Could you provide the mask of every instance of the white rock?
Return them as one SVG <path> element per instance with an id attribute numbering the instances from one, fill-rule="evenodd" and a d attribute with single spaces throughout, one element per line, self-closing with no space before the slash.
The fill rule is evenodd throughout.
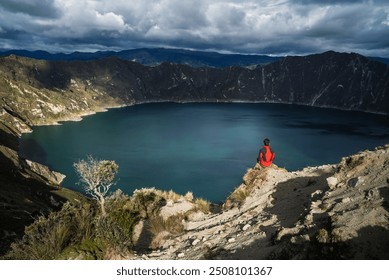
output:
<path id="1" fill-rule="evenodd" d="M 193 246 L 197 245 L 200 241 L 199 239 L 195 239 L 192 243 L 192 247 Z"/>
<path id="2" fill-rule="evenodd" d="M 338 182 L 338 179 L 335 177 L 329 177 L 326 179 L 329 187 L 331 189 L 335 188 Z"/>
<path id="3" fill-rule="evenodd" d="M 174 201 L 172 200 L 168 200 L 166 204 L 167 207 L 173 207 L 174 203 Z"/>
<path id="4" fill-rule="evenodd" d="M 236 239 L 234 238 L 229 238 L 228 241 L 228 243 L 231 243 L 235 242 Z"/>
<path id="5" fill-rule="evenodd" d="M 314 197 L 322 194 L 324 192 L 321 190 L 317 190 L 311 194 L 311 198 L 315 198 Z"/>
<path id="6" fill-rule="evenodd" d="M 251 226 L 250 224 L 246 224 L 242 229 L 244 231 L 248 230 Z"/>
<path id="7" fill-rule="evenodd" d="M 180 253 L 176 256 L 179 258 L 183 258 L 185 255 L 185 253 L 183 252 Z"/>
<path id="8" fill-rule="evenodd" d="M 305 223 L 307 224 L 311 224 L 313 221 L 313 216 L 310 212 L 305 218 Z"/>

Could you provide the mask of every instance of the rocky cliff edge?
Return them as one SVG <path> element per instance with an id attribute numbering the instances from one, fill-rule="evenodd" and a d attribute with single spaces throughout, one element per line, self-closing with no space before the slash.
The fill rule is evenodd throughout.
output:
<path id="1" fill-rule="evenodd" d="M 291 172 L 275 166 L 265 169 L 252 168 L 247 171 L 240 186 L 235 189 L 219 213 L 214 213 L 193 215 L 183 223 L 185 229 L 183 233 L 175 236 L 163 233 L 155 237 L 152 242 L 154 250 L 147 253 L 140 253 L 124 257 L 135 259 L 389 259 L 389 144 L 372 151 L 364 151 L 352 156 L 343 158 L 339 164 L 305 168 L 301 171 Z M 165 205 L 161 212 L 168 215 L 189 209 L 183 201 Z"/>

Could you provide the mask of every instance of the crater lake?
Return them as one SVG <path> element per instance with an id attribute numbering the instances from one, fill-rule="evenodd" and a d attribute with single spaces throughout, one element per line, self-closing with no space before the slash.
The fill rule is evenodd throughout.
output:
<path id="1" fill-rule="evenodd" d="M 130 195 L 135 189 L 153 187 L 164 190 L 173 190 L 181 195 L 191 190 L 195 196 L 217 203 L 223 201 L 242 181 L 242 177 L 248 169 L 254 166 L 264 138 L 269 138 L 276 155 L 275 164 L 290 171 L 297 170 L 309 166 L 338 163 L 344 157 L 360 151 L 389 143 L 389 121 L 388 116 L 331 109 L 316 108 L 305 106 L 277 104 L 211 103 L 151 103 L 115 109 L 85 117 L 81 122 L 65 122 L 58 126 L 45 126 L 35 127 L 32 133 L 23 134 L 20 140 L 20 150 L 21 156 L 46 165 L 66 175 L 63 186 L 74 190 L 83 191 L 73 166 L 74 163 L 91 155 L 98 159 L 114 160 L 119 166 L 119 171 L 114 189 L 119 189 Z"/>

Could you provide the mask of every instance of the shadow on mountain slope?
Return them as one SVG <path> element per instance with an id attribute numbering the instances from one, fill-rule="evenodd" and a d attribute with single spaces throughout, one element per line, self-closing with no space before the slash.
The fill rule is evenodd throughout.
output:
<path id="1" fill-rule="evenodd" d="M 70 84 L 71 80 L 71 74 L 64 70 L 62 63 L 58 62 L 46 61 L 44 67 L 41 67 L 38 71 L 36 68 L 31 70 L 30 74 L 45 88 L 52 90 L 59 89 L 64 90 L 68 88 Z"/>
<path id="2" fill-rule="evenodd" d="M 379 189 L 380 195 L 381 196 L 383 200 L 382 205 L 385 209 L 385 210 L 389 212 L 389 186 L 388 184 L 387 186 Z M 387 180 L 389 185 L 389 183 L 389 177 Z"/>
<path id="3" fill-rule="evenodd" d="M 316 176 L 302 177 L 294 178 L 278 184 L 275 193 L 272 195 L 273 199 L 272 204 L 275 205 L 264 210 L 276 215 L 282 227 L 293 227 L 299 220 L 299 219 L 305 216 L 309 210 L 311 203 L 321 198 L 322 194 L 328 189 L 328 185 L 325 179 L 332 175 L 321 171 Z"/>
<path id="4" fill-rule="evenodd" d="M 20 153 L 21 157 L 25 157 L 29 159 L 30 160 L 43 164 L 51 168 L 50 164 L 47 161 L 47 153 L 46 151 L 39 142 L 34 139 L 30 138 L 26 138 L 28 139 L 21 139 L 20 142 L 21 150 L 20 148 Z M 28 151 L 28 154 L 26 154 L 26 151 Z"/>
<path id="5" fill-rule="evenodd" d="M 38 216 L 45 215 L 55 210 L 59 210 L 61 206 L 67 199 L 57 194 L 58 188 L 53 187 L 41 182 L 34 178 L 21 178 L 21 175 L 17 173 L 14 174 L 0 173 L 0 256 L 9 249 L 9 245 L 23 235 L 25 227 L 33 222 Z"/>

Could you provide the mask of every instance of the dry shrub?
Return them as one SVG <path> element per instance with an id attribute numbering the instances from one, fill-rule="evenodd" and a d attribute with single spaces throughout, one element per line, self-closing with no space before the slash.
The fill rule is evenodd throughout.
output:
<path id="1" fill-rule="evenodd" d="M 238 207 L 242 205 L 248 196 L 249 196 L 253 193 L 255 189 L 260 187 L 262 183 L 267 180 L 268 168 L 255 169 L 249 168 L 243 178 L 243 183 L 235 189 L 227 199 L 223 206 L 224 209 L 229 209 L 234 207 Z"/>
<path id="2" fill-rule="evenodd" d="M 249 185 L 253 184 L 257 176 L 257 173 L 260 171 L 255 169 L 250 168 L 250 169 L 247 170 L 243 178 L 243 182 L 245 185 Z"/>
<path id="3" fill-rule="evenodd" d="M 167 191 L 169 192 L 164 192 L 166 193 L 162 196 L 167 200 L 172 200 L 173 202 L 177 202 L 181 197 L 180 195 L 176 193 L 172 190 Z"/>
<path id="4" fill-rule="evenodd" d="M 317 232 L 316 237 L 317 241 L 321 243 L 328 243 L 330 241 L 330 237 L 328 231 L 326 229 L 322 228 Z"/>
<path id="5" fill-rule="evenodd" d="M 144 188 L 139 190 L 135 190 L 130 203 L 131 204 L 130 208 L 134 210 L 139 212 L 141 217 L 149 219 L 157 215 L 161 207 L 166 200 L 162 197 L 161 192 L 152 188 Z"/>
<path id="6" fill-rule="evenodd" d="M 165 231 L 166 225 L 165 220 L 160 216 L 156 216 L 149 220 L 148 227 L 148 229 L 151 233 L 154 236 L 158 235 L 161 232 Z"/>
<path id="7" fill-rule="evenodd" d="M 120 252 L 123 251 L 127 254 L 132 244 L 132 235 L 135 224 L 139 221 L 139 213 L 131 207 L 131 199 L 126 195 L 121 192 L 121 190 L 118 190 L 109 197 L 108 197 L 106 201 L 107 215 L 99 218 L 97 224 L 96 237 L 102 240 L 108 249 Z"/>
<path id="8" fill-rule="evenodd" d="M 133 229 L 135 224 L 139 219 L 139 213 L 130 207 L 131 201 L 129 197 L 118 192 L 106 199 L 106 207 L 107 213 L 105 216 L 101 215 L 97 205 L 89 202 L 83 202 L 65 203 L 60 211 L 50 213 L 49 217 L 40 217 L 32 224 L 26 228 L 25 234 L 21 240 L 11 245 L 11 250 L 5 258 L 10 259 L 100 259 L 104 257 L 106 250 L 127 253 L 130 249 Z"/>
<path id="9" fill-rule="evenodd" d="M 183 218 L 184 220 L 184 215 L 182 214 L 178 214 L 169 217 L 166 219 L 160 216 L 156 216 L 149 220 L 149 231 L 153 234 L 151 235 L 156 236 L 162 232 L 168 232 L 171 234 L 178 234 L 183 232 L 184 231 L 184 227 L 182 223 Z"/>
<path id="10" fill-rule="evenodd" d="M 105 248 L 103 244 L 97 240 L 90 240 L 86 239 L 81 241 L 81 243 L 73 245 L 70 246 L 65 249 L 58 258 L 58 259 L 65 260 L 95 260 L 102 259 L 104 255 Z"/>
<path id="11" fill-rule="evenodd" d="M 205 200 L 201 198 L 196 198 L 194 202 L 194 211 L 200 211 L 206 214 L 210 212 L 210 202 Z"/>
<path id="12" fill-rule="evenodd" d="M 224 209 L 230 209 L 234 207 L 240 207 L 244 202 L 248 196 L 252 193 L 253 189 L 251 186 L 248 186 L 244 184 L 242 184 L 238 187 L 237 187 L 227 199 L 223 206 Z"/>
<path id="13" fill-rule="evenodd" d="M 246 186 L 251 187 L 253 188 L 256 184 L 257 185 L 266 180 L 268 168 L 254 169 L 249 168 L 243 178 L 243 182 Z"/>
<path id="14" fill-rule="evenodd" d="M 230 197 L 231 201 L 237 203 L 240 205 L 243 204 L 243 203 L 248 196 L 249 196 L 251 192 L 244 184 L 243 187 L 241 187 L 235 190 Z"/>
<path id="15" fill-rule="evenodd" d="M 6 258 L 11 259 L 41 259 L 46 260 L 58 258 L 64 249 L 71 245 L 79 243 L 86 237 L 91 237 L 94 227 L 94 213 L 95 211 L 91 205 L 82 203 L 76 205 L 68 203 L 65 203 L 60 211 L 51 213 L 47 218 L 43 217 L 38 218 L 35 222 L 26 228 L 25 234 L 21 240 L 11 245 L 11 251 L 7 254 Z"/>
<path id="16" fill-rule="evenodd" d="M 194 197 L 192 192 L 187 192 L 184 196 L 185 200 L 190 201 L 190 202 L 193 201 Z"/>

